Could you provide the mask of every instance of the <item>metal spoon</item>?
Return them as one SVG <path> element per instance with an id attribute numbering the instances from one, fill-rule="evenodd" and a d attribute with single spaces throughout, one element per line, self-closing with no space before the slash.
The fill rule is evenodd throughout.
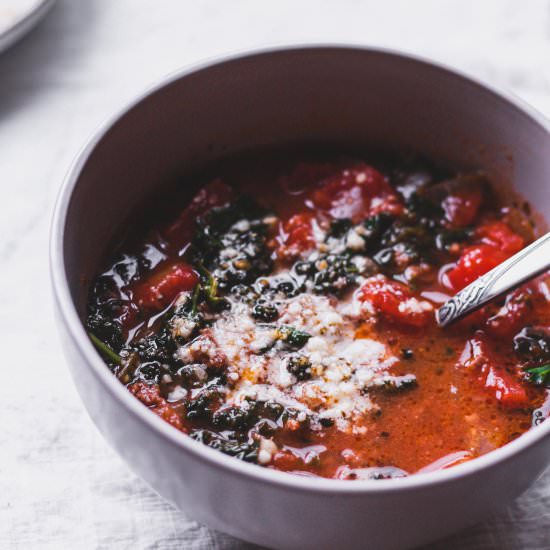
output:
<path id="1" fill-rule="evenodd" d="M 549 232 L 464 288 L 439 308 L 436 312 L 436 320 L 439 326 L 447 326 L 490 301 L 531 278 L 550 268 L 550 232 Z"/>

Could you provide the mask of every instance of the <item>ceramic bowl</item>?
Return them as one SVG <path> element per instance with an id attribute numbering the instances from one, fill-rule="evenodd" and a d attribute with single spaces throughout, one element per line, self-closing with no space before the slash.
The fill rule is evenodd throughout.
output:
<path id="1" fill-rule="evenodd" d="M 537 479 L 546 466 L 550 452 L 550 422 L 544 423 L 502 448 L 467 463 L 446 470 L 399 479 L 376 481 L 340 481 L 291 475 L 242 462 L 204 446 L 172 428 L 134 398 L 110 373 L 86 336 L 83 322 L 89 285 L 114 235 L 122 228 L 131 211 L 162 183 L 223 157 L 256 148 L 274 147 L 292 143 L 333 143 L 415 150 L 459 168 L 484 168 L 502 186 L 512 185 L 543 215 L 550 215 L 550 130 L 546 120 L 514 98 L 440 65 L 390 51 L 340 46 L 316 46 L 269 50 L 230 57 L 177 72 L 139 97 L 94 135 L 75 162 L 62 188 L 54 216 L 51 244 L 51 265 L 56 307 L 68 363 L 82 400 L 100 431 L 131 468 L 161 495 L 198 521 L 247 541 L 275 548 L 349 548 L 402 549 L 425 543 L 475 523 L 509 503 Z"/>

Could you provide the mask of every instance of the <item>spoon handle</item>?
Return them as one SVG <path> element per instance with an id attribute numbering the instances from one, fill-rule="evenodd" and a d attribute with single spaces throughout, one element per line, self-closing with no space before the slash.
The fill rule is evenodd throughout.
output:
<path id="1" fill-rule="evenodd" d="M 549 232 L 467 286 L 440 307 L 436 313 L 436 320 L 439 326 L 446 326 L 477 309 L 494 298 L 517 286 L 531 278 L 550 268 L 550 232 Z"/>

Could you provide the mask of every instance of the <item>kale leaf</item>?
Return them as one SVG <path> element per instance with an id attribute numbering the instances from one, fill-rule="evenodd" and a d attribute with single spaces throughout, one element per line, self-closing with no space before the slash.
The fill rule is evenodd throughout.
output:
<path id="1" fill-rule="evenodd" d="M 231 431 L 222 433 L 218 433 L 205 429 L 197 429 L 190 432 L 190 437 L 212 448 L 241 460 L 249 462 L 256 462 L 259 450 L 259 441 L 252 439 L 245 439 L 236 432 Z"/>
<path id="2" fill-rule="evenodd" d="M 264 219 L 268 212 L 259 206 L 248 195 L 243 195 L 231 204 L 226 206 L 212 209 L 204 219 L 198 220 L 198 226 L 192 245 L 192 259 L 196 265 L 201 265 L 210 272 L 220 289 L 227 290 L 238 284 L 250 284 L 258 277 L 272 271 L 273 263 L 266 243 L 268 226 Z"/>
<path id="3" fill-rule="evenodd" d="M 524 369 L 528 374 L 527 380 L 536 385 L 541 385 L 550 386 L 550 364 L 544 364 L 546 365 Z"/>

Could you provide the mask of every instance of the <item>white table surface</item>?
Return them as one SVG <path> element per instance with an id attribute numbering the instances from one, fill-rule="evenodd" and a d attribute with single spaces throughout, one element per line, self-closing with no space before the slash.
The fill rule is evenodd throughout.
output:
<path id="1" fill-rule="evenodd" d="M 0 549 L 121 548 L 188 549 L 249 548 L 236 540 L 216 533 L 180 514 L 132 474 L 101 438 L 86 414 L 71 381 L 60 348 L 52 315 L 47 262 L 48 231 L 53 200 L 72 159 L 96 126 L 150 82 L 180 66 L 213 56 L 249 47 L 294 41 L 344 41 L 389 46 L 426 55 L 456 66 L 514 92 L 550 116 L 550 0 L 415 0 L 254 1 L 250 0 L 59 0 L 45 21 L 23 41 L 0 57 L 0 312 Z M 550 549 L 550 472 L 505 512 L 449 540 L 431 546 L 429 550 L 458 549 Z"/>

